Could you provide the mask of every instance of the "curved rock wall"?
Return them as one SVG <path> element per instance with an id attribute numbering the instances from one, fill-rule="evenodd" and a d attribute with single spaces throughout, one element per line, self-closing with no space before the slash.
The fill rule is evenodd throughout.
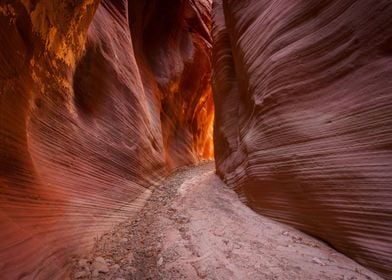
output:
<path id="1" fill-rule="evenodd" d="M 152 91 L 160 92 L 161 106 L 161 119 L 164 145 L 166 154 L 165 158 L 169 168 L 173 168 L 196 161 L 199 158 L 213 158 L 212 128 L 213 124 L 213 102 L 211 88 L 211 40 L 210 33 L 211 21 L 210 16 L 211 4 L 209 0 L 186 1 L 174 0 L 167 3 L 163 1 L 151 0 L 142 2 L 135 0 L 129 2 L 129 10 L 133 41 L 137 60 L 144 77 L 143 82 L 146 88 Z"/>
<path id="2" fill-rule="evenodd" d="M 94 239 L 113 224 L 133 215 L 143 204 L 150 192 L 150 188 L 164 177 L 167 172 L 178 166 L 195 162 L 212 156 L 212 135 L 213 107 L 210 82 L 210 56 L 211 42 L 209 35 L 211 2 L 179 1 L 158 13 L 160 1 L 144 1 L 144 7 L 139 1 L 95 0 L 83 1 L 61 0 L 20 1 L 6 0 L 0 3 L 0 246 L 0 279 L 63 279 L 71 256 L 82 253 L 93 244 Z M 160 30 L 163 19 L 174 19 L 170 30 Z"/>
<path id="3" fill-rule="evenodd" d="M 216 108 L 215 140 L 217 173 L 256 211 L 292 225 L 324 240 L 337 249 L 387 278 L 392 279 L 391 265 L 392 261 L 392 150 L 392 3 L 388 1 L 312 1 L 216 0 L 213 7 L 213 35 L 214 41 L 213 62 L 215 74 L 213 83 Z"/>

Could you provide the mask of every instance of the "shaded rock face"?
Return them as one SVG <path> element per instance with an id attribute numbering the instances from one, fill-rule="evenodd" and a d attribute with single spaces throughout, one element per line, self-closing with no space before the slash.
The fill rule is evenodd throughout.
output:
<path id="1" fill-rule="evenodd" d="M 91 246 L 93 240 L 114 223 L 131 216 L 142 206 L 152 187 L 174 168 L 213 156 L 212 140 L 213 105 L 210 81 L 210 60 L 211 40 L 209 36 L 211 2 L 175 1 L 162 9 L 160 1 L 83 1 L 61 0 L 21 1 L 5 0 L 0 3 L 0 225 L 0 272 L 3 279 L 27 278 L 64 279 L 70 255 L 82 253 Z M 170 29 L 164 29 L 163 20 L 172 19 Z"/>
<path id="2" fill-rule="evenodd" d="M 392 177 L 392 52 L 392 3 L 388 1 L 249 1 L 217 0 L 213 7 L 213 35 L 214 41 L 213 62 L 215 75 L 213 83 L 216 108 L 215 146 L 217 173 L 256 211 L 292 225 L 325 241 L 386 278 L 391 279 L 392 245 Z"/>

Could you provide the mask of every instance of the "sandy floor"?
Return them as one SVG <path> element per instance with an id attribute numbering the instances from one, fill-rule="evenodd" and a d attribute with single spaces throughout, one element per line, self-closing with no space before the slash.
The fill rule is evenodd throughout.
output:
<path id="1" fill-rule="evenodd" d="M 340 279 L 344 280 L 365 279 L 380 279 L 376 275 L 317 240 L 288 226 L 276 222 L 255 213 L 239 201 L 235 193 L 227 188 L 214 173 L 214 163 L 207 163 L 197 167 L 183 168 L 177 172 L 156 189 L 137 218 L 123 223 L 102 237 L 96 244 L 90 255 L 75 261 L 72 279 L 242 279 Z"/>

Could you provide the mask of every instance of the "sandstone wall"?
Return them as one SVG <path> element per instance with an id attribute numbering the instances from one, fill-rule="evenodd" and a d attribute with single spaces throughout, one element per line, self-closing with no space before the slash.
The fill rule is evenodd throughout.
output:
<path id="1" fill-rule="evenodd" d="M 19 1 L 5 0 L 0 3 L 0 246 L 0 279 L 63 279 L 71 256 L 85 252 L 99 235 L 113 224 L 130 217 L 142 206 L 152 187 L 174 168 L 213 156 L 212 135 L 213 107 L 210 82 L 210 62 L 211 42 L 209 31 L 211 2 L 172 1 L 172 6 L 162 7 L 161 1 L 90 0 L 86 1 L 61 0 Z M 173 20 L 169 30 L 160 30 L 167 19 Z"/>
<path id="2" fill-rule="evenodd" d="M 215 141 L 217 173 L 256 211 L 292 225 L 325 241 L 362 264 L 391 279 L 392 247 L 392 56 L 392 3 L 388 1 L 314 1 L 216 0 L 213 7 L 213 35 L 214 95 L 216 107 Z"/>

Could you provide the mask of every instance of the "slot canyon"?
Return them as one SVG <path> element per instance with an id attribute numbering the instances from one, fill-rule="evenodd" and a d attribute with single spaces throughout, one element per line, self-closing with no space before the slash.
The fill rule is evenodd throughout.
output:
<path id="1" fill-rule="evenodd" d="M 344 0 L 338 1 L 290 0 L 0 0 L 0 279 L 296 279 L 392 279 L 392 1 Z"/>

